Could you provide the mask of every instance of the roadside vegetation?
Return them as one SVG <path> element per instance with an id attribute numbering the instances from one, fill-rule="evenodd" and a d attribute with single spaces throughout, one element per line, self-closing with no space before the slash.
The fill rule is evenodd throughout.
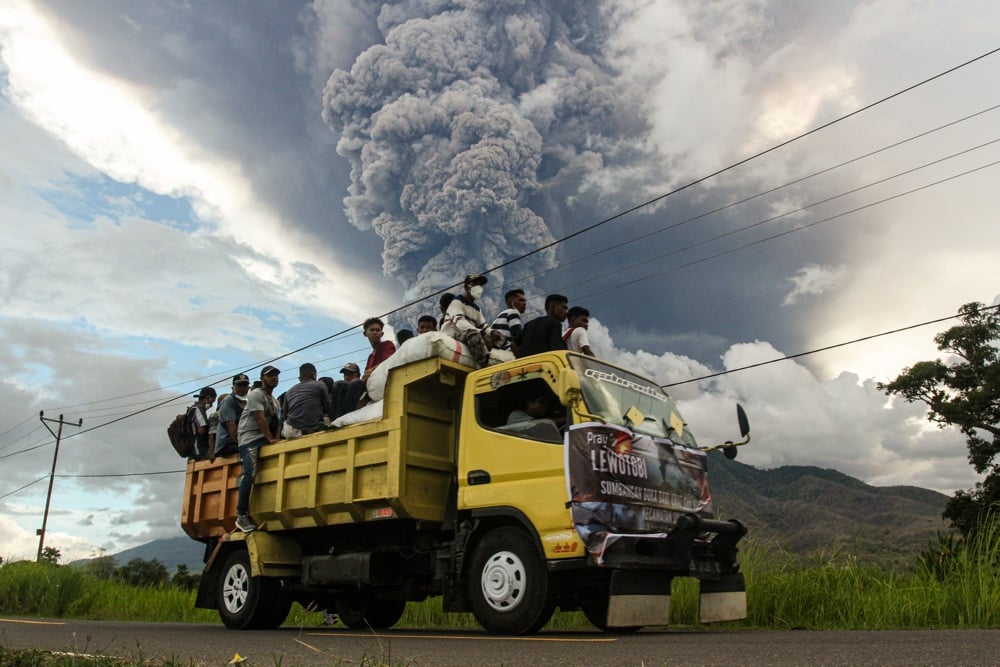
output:
<path id="1" fill-rule="evenodd" d="M 727 625 L 732 628 L 777 629 L 799 628 L 832 630 L 1000 627 L 1000 573 L 995 565 L 1000 548 L 1000 531 L 991 531 L 971 540 L 957 540 L 947 534 L 930 544 L 907 571 L 886 570 L 841 553 L 832 553 L 805 564 L 791 555 L 779 556 L 750 540 L 742 551 L 741 561 L 747 580 L 749 619 Z M 109 569 L 106 562 L 91 561 L 86 567 L 19 561 L 0 565 L 0 615 L 31 617 L 195 623 L 220 623 L 214 611 L 193 608 L 197 578 L 182 567 L 170 578 L 160 563 L 133 561 L 122 567 Z M 471 614 L 444 613 L 438 597 L 419 603 L 410 603 L 398 626 L 416 628 L 468 629 L 478 627 Z M 687 578 L 674 580 L 671 610 L 673 627 L 697 628 L 698 590 L 696 581 Z M 586 630 L 593 629 L 580 612 L 556 613 L 547 630 Z M 295 606 L 285 626 L 311 627 L 323 624 L 323 613 Z"/>

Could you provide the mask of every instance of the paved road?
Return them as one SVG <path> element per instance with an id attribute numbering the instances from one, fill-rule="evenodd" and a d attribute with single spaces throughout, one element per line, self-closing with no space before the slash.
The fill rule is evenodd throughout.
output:
<path id="1" fill-rule="evenodd" d="M 740 665 L 811 666 L 872 665 L 886 666 L 983 665 L 1000 663 L 1000 630 L 845 632 L 781 631 L 645 631 L 632 635 L 617 636 L 599 633 L 546 633 L 527 638 L 502 638 L 475 631 L 449 632 L 397 629 L 376 635 L 340 629 L 310 628 L 244 632 L 230 631 L 216 625 L 169 624 L 13 619 L 0 619 L 0 642 L 8 648 L 38 648 L 75 653 L 192 660 L 197 665 L 225 665 L 237 653 L 246 658 L 250 667 L 280 664 L 286 667 L 322 665 L 455 666 L 529 665 L 533 667 L 585 665 L 643 666 L 674 665 L 736 666 Z"/>

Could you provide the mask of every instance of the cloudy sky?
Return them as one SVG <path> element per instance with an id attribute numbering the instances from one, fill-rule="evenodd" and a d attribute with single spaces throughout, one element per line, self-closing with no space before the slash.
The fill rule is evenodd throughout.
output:
<path id="1" fill-rule="evenodd" d="M 71 420 L 60 448 L 46 542 L 71 559 L 178 534 L 183 465 L 166 442 L 165 426 L 198 388 L 282 355 L 282 390 L 294 382 L 298 364 L 311 360 L 326 376 L 367 354 L 357 326 L 368 315 L 387 313 L 393 327 L 407 327 L 466 272 L 491 270 L 486 310 L 495 311 L 503 290 L 523 285 L 537 314 L 545 293 L 562 292 L 594 314 L 591 338 L 596 352 L 669 384 L 945 317 L 969 301 L 996 303 L 1000 288 L 1000 235 L 996 231 L 1000 54 L 983 56 L 1000 46 L 1000 4 L 887 0 L 850 3 L 639 0 L 620 2 L 441 0 L 280 2 L 0 0 L 0 242 L 5 260 L 0 266 L 0 556 L 33 558 L 55 446 L 37 414 Z M 755 438 L 740 460 L 763 467 L 793 464 L 829 466 L 876 485 L 917 485 L 949 493 L 976 483 L 959 433 L 929 428 L 920 407 L 891 402 L 874 387 L 916 360 L 937 356 L 931 339 L 944 323 L 672 388 L 703 443 L 734 436 L 736 401 L 750 413 Z M 748 158 L 892 95 L 875 106 L 753 159 Z"/>

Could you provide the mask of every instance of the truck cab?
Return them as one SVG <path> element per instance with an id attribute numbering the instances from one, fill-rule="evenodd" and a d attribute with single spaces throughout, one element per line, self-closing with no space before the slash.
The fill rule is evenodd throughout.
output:
<path id="1" fill-rule="evenodd" d="M 550 352 L 477 371 L 467 378 L 461 417 L 458 459 L 458 514 L 475 523 L 478 538 L 467 575 L 467 598 L 480 624 L 497 632 L 533 631 L 547 620 L 553 606 L 581 609 L 598 628 L 619 629 L 669 623 L 670 584 L 675 575 L 703 578 L 702 621 L 707 622 L 745 617 L 745 588 L 735 560 L 736 544 L 746 531 L 740 523 L 715 521 L 707 481 L 707 459 L 670 396 L 655 383 L 602 360 L 570 352 Z M 534 567 L 548 572 L 546 592 L 532 602 L 526 584 Z M 548 412 L 511 424 L 510 416 L 541 396 Z M 511 623 L 522 605 L 538 618 Z M 627 460 L 613 450 L 612 442 L 627 442 Z M 608 470 L 609 456 L 622 462 L 621 470 Z"/>

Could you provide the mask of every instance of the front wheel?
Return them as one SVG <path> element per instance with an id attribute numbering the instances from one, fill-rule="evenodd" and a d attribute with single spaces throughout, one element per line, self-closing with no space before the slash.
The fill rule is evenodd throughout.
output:
<path id="1" fill-rule="evenodd" d="M 554 598 L 550 591 L 549 579 L 544 562 L 530 537 L 521 528 L 503 527 L 488 532 L 476 545 L 473 551 L 466 577 L 466 591 L 475 619 L 487 630 L 498 634 L 521 635 L 534 633 L 543 627 L 551 617 L 555 607 Z"/>
<path id="2" fill-rule="evenodd" d="M 251 576 L 249 556 L 245 549 L 240 549 L 230 554 L 223 567 L 221 580 L 217 588 L 218 592 L 217 605 L 220 617 L 224 625 L 231 629 L 272 628 L 277 627 L 285 620 L 289 611 L 291 602 L 279 593 L 277 581 L 266 577 Z"/>
<path id="3" fill-rule="evenodd" d="M 581 608 L 585 616 L 589 622 L 599 629 L 605 632 L 623 634 L 634 633 L 641 629 L 641 626 L 635 626 L 613 627 L 607 625 L 607 615 L 609 602 L 606 590 L 603 594 L 586 599 L 581 604 Z"/>

